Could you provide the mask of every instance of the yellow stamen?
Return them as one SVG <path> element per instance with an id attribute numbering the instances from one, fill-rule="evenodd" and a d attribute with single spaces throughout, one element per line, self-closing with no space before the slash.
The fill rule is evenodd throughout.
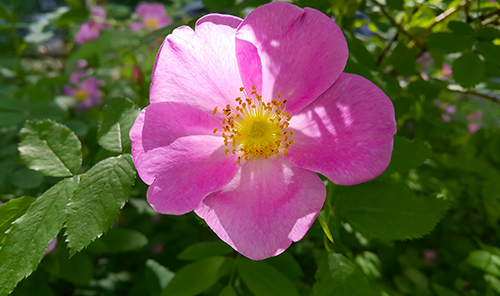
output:
<path id="1" fill-rule="evenodd" d="M 243 92 L 244 98 L 238 96 L 234 101 L 238 104 L 234 109 L 230 104 L 226 105 L 223 111 L 222 127 L 224 131 L 222 135 L 225 147 L 233 147 L 233 149 L 226 149 L 223 154 L 228 155 L 230 151 L 234 154 L 238 155 L 236 162 L 240 163 L 243 158 L 247 161 L 263 156 L 266 160 L 270 156 L 282 153 L 285 157 L 288 153 L 288 148 L 293 142 L 293 132 L 288 130 L 289 123 L 291 116 L 285 112 L 287 100 L 283 100 L 281 94 L 277 94 L 278 100 L 273 99 L 269 102 L 263 102 L 261 96 L 257 94 L 255 86 L 251 86 L 252 91 L 249 96 L 242 86 L 239 91 Z M 213 113 L 215 116 L 217 108 L 216 106 Z"/>
<path id="2" fill-rule="evenodd" d="M 85 90 L 81 89 L 79 89 L 74 92 L 74 94 L 75 98 L 80 101 L 84 101 L 85 100 L 89 97 L 89 93 Z"/>

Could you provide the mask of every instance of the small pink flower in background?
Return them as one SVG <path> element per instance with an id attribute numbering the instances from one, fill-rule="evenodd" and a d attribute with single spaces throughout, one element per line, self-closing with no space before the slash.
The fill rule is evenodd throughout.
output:
<path id="1" fill-rule="evenodd" d="M 78 102 L 75 108 L 78 110 L 87 109 L 91 109 L 95 105 L 101 103 L 101 92 L 99 87 L 102 83 L 100 80 L 94 77 L 89 77 L 84 80 L 82 78 L 86 76 L 86 70 L 81 70 L 83 71 L 73 72 L 70 77 L 70 82 L 73 86 L 65 86 L 63 90 L 64 94 L 70 96 L 74 97 Z"/>
<path id="2" fill-rule="evenodd" d="M 429 249 L 425 249 L 423 252 L 423 261 L 424 265 L 431 266 L 435 265 L 434 264 L 434 262 L 437 257 L 437 253 L 435 250 Z"/>
<path id="3" fill-rule="evenodd" d="M 171 19 L 167 16 L 164 5 L 161 3 L 153 3 L 141 2 L 137 7 L 135 13 L 142 22 L 135 22 L 131 23 L 130 28 L 133 31 L 144 29 L 144 28 L 150 31 L 156 30 L 167 26 L 172 23 Z"/>
<path id="4" fill-rule="evenodd" d="M 82 25 L 75 38 L 75 42 L 78 44 L 82 44 L 86 42 L 95 40 L 99 37 L 101 33 L 101 29 L 105 29 L 109 28 L 109 25 L 105 23 L 106 11 L 100 7 L 93 7 L 91 12 L 91 16 L 93 19 L 83 24 Z"/>
<path id="5" fill-rule="evenodd" d="M 158 254 L 163 253 L 164 249 L 164 245 L 166 245 L 162 242 L 157 242 L 159 243 L 156 243 L 151 247 L 150 252 L 153 254 Z"/>
<path id="6" fill-rule="evenodd" d="M 456 112 L 456 106 L 452 105 L 449 105 L 444 107 L 444 111 L 449 114 L 455 114 Z"/>
<path id="7" fill-rule="evenodd" d="M 444 114 L 441 114 L 442 119 L 444 120 L 442 121 L 449 122 L 451 121 L 451 116 L 448 114 L 442 113 Z"/>
<path id="8" fill-rule="evenodd" d="M 429 68 L 433 63 L 433 61 L 429 52 L 426 51 L 426 52 L 419 57 L 419 58 L 415 61 L 421 65 L 421 70 L 423 71 Z"/>
<path id="9" fill-rule="evenodd" d="M 456 106 L 452 105 L 447 105 L 443 104 L 440 100 L 436 99 L 435 101 L 434 99 L 434 105 L 440 108 L 443 112 L 441 115 L 442 119 L 446 122 L 450 122 L 452 119 L 451 115 L 454 114 L 456 114 Z"/>
<path id="10" fill-rule="evenodd" d="M 446 76 L 450 76 L 451 78 L 452 74 L 452 70 L 450 66 L 448 65 L 443 65 L 442 70 L 442 74 Z"/>
<path id="11" fill-rule="evenodd" d="M 482 118 L 482 112 L 480 111 L 476 111 L 476 112 L 468 114 L 467 117 L 466 117 L 469 122 L 467 126 L 469 133 L 474 133 L 478 131 L 482 126 L 479 122 Z"/>
<path id="12" fill-rule="evenodd" d="M 132 81 L 137 84 L 141 84 L 144 83 L 144 76 L 142 71 L 138 64 L 135 64 L 133 69 L 132 76 Z"/>
<path id="13" fill-rule="evenodd" d="M 81 59 L 83 60 L 79 60 L 77 63 L 77 67 L 80 68 L 84 68 L 88 67 L 88 63 L 87 60 Z"/>
<path id="14" fill-rule="evenodd" d="M 231 15 L 209 14 L 199 19 L 194 30 L 186 26 L 178 28 L 166 38 L 157 56 L 150 91 L 150 105 L 139 114 L 130 132 L 134 162 L 142 180 L 149 185 L 147 200 L 156 211 L 165 214 L 181 215 L 194 210 L 222 240 L 247 257 L 258 260 L 278 255 L 305 235 L 323 206 L 326 194 L 325 185 L 316 172 L 341 185 L 352 185 L 368 181 L 380 175 L 390 162 L 396 126 L 393 103 L 377 86 L 359 75 L 342 73 L 348 57 L 348 48 L 342 32 L 330 18 L 315 9 L 298 7 L 284 2 L 273 2 L 254 9 L 244 20 Z"/>
<path id="15" fill-rule="evenodd" d="M 467 120 L 470 121 L 477 121 L 481 120 L 482 116 L 482 112 L 480 111 L 476 111 L 476 112 L 468 114 L 467 116 Z"/>

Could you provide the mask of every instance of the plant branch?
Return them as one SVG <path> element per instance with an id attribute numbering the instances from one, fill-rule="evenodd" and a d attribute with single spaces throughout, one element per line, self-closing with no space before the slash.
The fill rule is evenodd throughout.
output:
<path id="1" fill-rule="evenodd" d="M 376 63 L 377 68 L 381 63 L 383 59 L 388 52 L 392 45 L 397 39 L 399 34 L 399 33 L 400 32 L 396 33 L 394 37 L 390 40 L 388 44 L 381 53 L 378 57 Z"/>
<path id="2" fill-rule="evenodd" d="M 489 17 L 494 15 L 496 14 L 500 15 L 500 9 L 495 10 L 491 11 L 490 11 L 480 16 L 479 17 L 480 20 L 483 20 L 489 18 Z"/>
<path id="3" fill-rule="evenodd" d="M 491 94 L 483 93 L 473 90 L 459 89 L 449 88 L 448 86 L 447 90 L 453 92 L 460 93 L 468 95 L 472 95 L 480 97 L 486 99 L 495 103 L 500 104 L 500 96 Z"/>
<path id="4" fill-rule="evenodd" d="M 370 1 L 381 9 L 381 11 L 383 14 L 389 21 L 393 26 L 397 28 L 398 32 L 408 37 L 412 40 L 415 40 L 415 37 L 408 32 L 399 24 L 396 21 L 389 13 L 384 5 L 380 3 L 376 0 L 370 0 Z M 418 42 L 415 42 L 420 46 L 422 45 Z"/>

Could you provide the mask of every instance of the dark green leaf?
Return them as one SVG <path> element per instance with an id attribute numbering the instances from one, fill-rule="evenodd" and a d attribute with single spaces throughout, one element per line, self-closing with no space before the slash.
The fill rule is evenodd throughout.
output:
<path id="1" fill-rule="evenodd" d="M 24 215 L 27 210 L 31 204 L 35 199 L 35 198 L 27 196 L 28 197 L 23 197 L 11 200 L 8 202 L 0 206 L 0 243 L 5 236 L 5 232 L 12 227 L 12 223 L 23 215 Z"/>
<path id="2" fill-rule="evenodd" d="M 386 170 L 387 173 L 398 172 L 404 172 L 416 167 L 420 166 L 424 161 L 430 157 L 432 152 L 430 147 L 425 143 L 414 140 L 415 141 L 411 141 L 406 138 L 399 136 L 394 136 L 394 147 L 392 155 L 390 164 Z"/>
<path id="3" fill-rule="evenodd" d="M 62 250 L 52 252 L 42 263 L 41 266 L 50 273 L 67 281 L 79 285 L 87 285 L 93 277 L 93 266 L 92 261 L 89 255 L 83 252 L 77 254 L 70 258 L 68 252 L 61 252 Z"/>
<path id="4" fill-rule="evenodd" d="M 226 286 L 221 292 L 219 295 L 220 296 L 237 296 L 237 294 L 235 290 L 230 286 Z"/>
<path id="5" fill-rule="evenodd" d="M 109 230 L 106 234 L 89 245 L 88 251 L 102 253 L 114 253 L 127 252 L 135 250 L 143 247 L 148 244 L 148 240 L 146 236 L 139 232 L 134 230 L 119 228 L 115 228 Z"/>
<path id="6" fill-rule="evenodd" d="M 485 68 L 484 64 L 479 57 L 475 54 L 470 53 L 466 53 L 454 61 L 452 65 L 453 77 L 455 81 L 465 88 L 472 88 L 483 80 L 484 76 Z"/>
<path id="7" fill-rule="evenodd" d="M 388 7 L 392 10 L 403 10 L 404 8 L 404 0 L 387 0 L 386 2 Z"/>
<path id="8" fill-rule="evenodd" d="M 100 122 L 98 132 L 99 144 L 106 149 L 115 152 L 120 152 L 130 150 L 131 141 L 129 137 L 129 132 L 136 118 L 139 113 L 139 109 L 129 100 L 124 98 L 118 98 L 111 101 L 104 109 L 102 118 Z"/>
<path id="9" fill-rule="evenodd" d="M 286 276 L 291 278 L 296 277 L 303 277 L 304 275 L 300 265 L 292 255 L 288 252 L 284 252 L 277 256 L 266 259 L 265 262 L 270 264 L 285 274 Z"/>
<path id="10" fill-rule="evenodd" d="M 222 276 L 229 271 L 226 267 L 231 263 L 231 259 L 217 256 L 204 259 L 185 266 L 175 274 L 174 278 L 171 280 L 163 291 L 162 296 L 190 296 L 197 295 L 206 290 L 216 283 L 219 279 Z"/>
<path id="11" fill-rule="evenodd" d="M 427 45 L 430 51 L 441 53 L 450 53 L 463 51 L 472 48 L 474 41 L 470 36 L 462 34 L 458 34 L 446 32 L 440 32 L 429 35 Z"/>
<path id="12" fill-rule="evenodd" d="M 403 76 L 408 76 L 413 74 L 415 70 L 416 61 L 415 54 L 402 43 L 398 43 L 396 47 L 389 58 L 389 63 L 391 63 L 398 73 Z"/>
<path id="13" fill-rule="evenodd" d="M 213 256 L 220 255 L 224 255 L 232 252 L 234 250 L 225 243 L 219 240 L 220 241 L 203 242 L 196 244 L 190 245 L 179 254 L 178 258 L 182 260 L 198 260 Z"/>
<path id="14" fill-rule="evenodd" d="M 35 188 L 41 185 L 43 181 L 44 176 L 40 172 L 28 169 L 25 167 L 21 167 L 13 172 L 13 173 L 10 177 L 10 183 L 16 187 L 26 189 Z"/>
<path id="15" fill-rule="evenodd" d="M 447 26 L 453 33 L 458 34 L 473 35 L 474 33 L 474 31 L 469 24 L 463 22 L 457 21 L 450 21 Z"/>
<path id="16" fill-rule="evenodd" d="M 336 192 L 335 207 L 337 213 L 351 224 L 353 228 L 367 235 L 387 240 L 397 240 L 414 238 L 423 236 L 431 231 L 444 214 L 448 207 L 448 202 L 433 197 L 423 196 L 417 196 L 403 184 L 376 181 L 373 181 L 350 187 L 339 187 Z"/>
<path id="17" fill-rule="evenodd" d="M 28 122 L 21 131 L 19 149 L 22 158 L 29 168 L 39 171 L 48 176 L 70 176 L 76 173 L 81 166 L 82 160 L 81 144 L 77 137 L 70 129 L 63 125 L 50 120 L 45 121 L 38 121 Z"/>
<path id="18" fill-rule="evenodd" d="M 49 244 L 59 232 L 63 225 L 65 216 L 65 209 L 70 196 L 78 184 L 76 178 L 69 178 L 61 181 L 47 191 L 41 196 L 34 201 L 24 215 L 13 223 L 12 227 L 2 242 L 2 247 L 0 250 L 0 274 L 0 295 L 9 294 L 20 280 L 32 273 L 42 259 L 43 255 Z"/>
<path id="19" fill-rule="evenodd" d="M 222 10 L 226 9 L 231 8 L 234 6 L 234 0 L 202 0 L 203 5 L 207 8 L 211 10 Z"/>
<path id="20" fill-rule="evenodd" d="M 98 163 L 83 175 L 81 182 L 73 194 L 68 205 L 67 213 L 66 232 L 68 244 L 71 250 L 71 256 L 85 247 L 111 227 L 114 221 L 118 216 L 120 209 L 124 206 L 130 195 L 131 188 L 134 182 L 136 174 L 132 158 L 130 154 L 108 158 Z"/>
<path id="21" fill-rule="evenodd" d="M 243 281 L 254 295 L 265 296 L 280 296 L 278 295 L 288 296 L 299 295 L 292 281 L 274 267 L 262 261 L 254 261 L 244 258 L 238 261 L 238 270 Z"/>
<path id="22" fill-rule="evenodd" d="M 350 261 L 341 254 L 330 253 L 327 257 L 320 261 L 315 277 L 316 278 L 316 282 L 313 287 L 313 296 L 361 296 L 375 296 L 375 294 L 371 288 L 366 278 L 360 270 Z"/>
<path id="23" fill-rule="evenodd" d="M 481 42 L 476 45 L 477 51 L 485 58 L 486 62 L 487 62 L 493 63 L 500 66 L 500 46 L 495 45 L 491 42 Z"/>

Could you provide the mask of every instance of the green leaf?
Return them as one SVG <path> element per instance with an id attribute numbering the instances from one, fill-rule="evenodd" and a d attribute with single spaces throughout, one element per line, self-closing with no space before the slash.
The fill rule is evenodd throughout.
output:
<path id="1" fill-rule="evenodd" d="M 458 34 L 473 35 L 474 33 L 474 31 L 469 24 L 463 22 L 457 21 L 450 21 L 447 26 L 453 33 Z"/>
<path id="2" fill-rule="evenodd" d="M 278 295 L 288 296 L 299 295 L 297 290 L 292 281 L 274 267 L 262 261 L 254 261 L 244 258 L 238 261 L 238 270 L 243 281 L 254 295 L 265 296 L 280 296 Z"/>
<path id="3" fill-rule="evenodd" d="M 225 243 L 221 241 L 213 241 L 209 242 L 203 242 L 195 244 L 189 246 L 181 252 L 178 256 L 179 259 L 184 260 L 198 260 L 213 256 L 220 255 L 224 255 L 232 252 L 234 250 Z"/>
<path id="4" fill-rule="evenodd" d="M 104 108 L 102 118 L 99 125 L 98 134 L 99 144 L 105 149 L 116 152 L 120 152 L 130 150 L 131 141 L 129 137 L 129 132 L 136 118 L 139 113 L 139 109 L 130 100 L 123 98 L 118 98 L 113 100 Z"/>
<path id="5" fill-rule="evenodd" d="M 284 252 L 280 254 L 280 255 L 266 259 L 265 262 L 270 264 L 279 270 L 285 275 L 290 278 L 297 277 L 303 277 L 304 275 L 300 265 L 292 255 L 288 252 Z"/>
<path id="6" fill-rule="evenodd" d="M 41 196 L 34 201 L 24 215 L 13 223 L 9 232 L 5 235 L 0 252 L 0 275 L 0 295 L 5 295 L 11 292 L 18 282 L 30 274 L 39 264 L 49 244 L 59 232 L 63 225 L 65 216 L 64 214 L 67 203 L 78 182 L 76 178 L 69 178 L 63 180 L 48 190 Z"/>
<path id="7" fill-rule="evenodd" d="M 463 51 L 472 48 L 474 41 L 470 36 L 463 34 L 458 34 L 447 32 L 440 32 L 429 35 L 427 45 L 430 51 L 446 54 L 450 53 Z"/>
<path id="8" fill-rule="evenodd" d="M 487 273 L 495 275 L 500 277 L 500 257 L 497 255 L 489 252 L 485 250 L 473 250 L 469 255 L 466 260 L 467 263 Z"/>
<path id="9" fill-rule="evenodd" d="M 73 194 L 68 205 L 67 213 L 66 232 L 68 244 L 72 255 L 81 250 L 111 227 L 114 221 L 118 216 L 121 208 L 124 206 L 130 195 L 131 189 L 136 176 L 132 158 L 130 154 L 126 154 L 118 157 L 111 157 L 99 162 L 83 175 L 81 182 Z"/>
<path id="10" fill-rule="evenodd" d="M 402 43 L 399 43 L 393 51 L 391 55 L 388 60 L 393 66 L 400 75 L 405 76 L 409 76 L 413 74 L 415 70 L 416 62 L 415 54 Z"/>
<path id="11" fill-rule="evenodd" d="M 234 6 L 235 1 L 233 0 L 202 0 L 203 5 L 207 8 L 211 10 L 222 10 L 226 9 L 231 8 Z"/>
<path id="12" fill-rule="evenodd" d="M 75 174 L 81 166 L 82 160 L 81 144 L 76 135 L 67 127 L 51 120 L 39 121 L 28 122 L 20 132 L 20 140 L 19 149 L 22 160 L 26 163 L 29 168 L 39 171 L 46 175 L 60 177 L 71 176 Z"/>
<path id="13" fill-rule="evenodd" d="M 394 10 L 403 10 L 404 8 L 404 0 L 387 0 L 386 2 L 389 9 Z"/>
<path id="14" fill-rule="evenodd" d="M 21 167 L 13 172 L 13 173 L 10 177 L 10 183 L 16 187 L 25 189 L 36 188 L 42 184 L 44 177 L 41 173 L 37 171 L 31 170 L 25 167 Z"/>
<path id="15" fill-rule="evenodd" d="M 386 171 L 387 173 L 398 172 L 402 173 L 411 169 L 419 166 L 427 159 L 431 156 L 432 152 L 430 147 L 426 143 L 415 140 L 411 141 L 404 137 L 398 136 L 394 136 L 394 147 L 393 152 L 391 157 L 391 161 Z"/>
<path id="16" fill-rule="evenodd" d="M 337 213 L 351 224 L 355 230 L 370 236 L 387 240 L 400 240 L 420 237 L 430 232 L 441 218 L 448 207 L 448 202 L 428 196 L 417 196 L 402 183 L 371 181 L 360 185 L 338 188 L 334 206 Z"/>
<path id="17" fill-rule="evenodd" d="M 83 252 L 77 254 L 69 259 L 68 251 L 62 252 L 62 250 L 52 252 L 42 263 L 41 266 L 51 274 L 72 283 L 79 285 L 87 285 L 93 277 L 93 266 L 91 257 L 87 254 Z"/>
<path id="18" fill-rule="evenodd" d="M 175 274 L 167 268 L 158 263 L 151 259 L 146 260 L 146 268 L 145 279 L 147 286 L 150 295 L 160 295 L 162 291 L 173 278 Z"/>
<path id="19" fill-rule="evenodd" d="M 102 253 L 114 253 L 127 252 L 135 250 L 143 247 L 148 244 L 148 240 L 145 235 L 137 231 L 128 229 L 119 228 L 115 228 L 109 230 L 106 234 L 89 245 L 88 251 Z"/>
<path id="20" fill-rule="evenodd" d="M 175 274 L 174 278 L 170 281 L 161 294 L 165 296 L 188 296 L 197 295 L 206 290 L 216 283 L 219 279 L 221 277 L 229 271 L 228 266 L 231 262 L 231 259 L 217 256 L 201 260 L 185 266 Z"/>
<path id="21" fill-rule="evenodd" d="M 484 64 L 480 58 L 475 54 L 471 53 L 465 53 L 460 57 L 455 60 L 452 64 L 453 77 L 455 81 L 465 88 L 471 88 L 483 81 L 485 70 Z"/>
<path id="22" fill-rule="evenodd" d="M 476 45 L 477 51 L 485 58 L 486 62 L 490 62 L 500 66 L 500 46 L 495 45 L 491 42 L 481 42 Z"/>
<path id="23" fill-rule="evenodd" d="M 316 282 L 313 287 L 313 296 L 357 296 L 361 295 L 366 296 L 375 296 L 375 294 L 371 288 L 366 278 L 360 270 L 350 261 L 341 254 L 330 253 L 327 257 L 320 261 L 315 277 L 316 278 Z"/>
<path id="24" fill-rule="evenodd" d="M 12 227 L 12 223 L 23 215 L 24 215 L 27 210 L 33 201 L 35 201 L 35 198 L 27 196 L 28 197 L 23 197 L 11 200 L 3 205 L 0 205 L 0 243 L 5 236 L 5 232 Z"/>
<path id="25" fill-rule="evenodd" d="M 230 286 L 226 286 L 220 293 L 219 296 L 237 296 L 237 294 L 235 290 Z"/>

